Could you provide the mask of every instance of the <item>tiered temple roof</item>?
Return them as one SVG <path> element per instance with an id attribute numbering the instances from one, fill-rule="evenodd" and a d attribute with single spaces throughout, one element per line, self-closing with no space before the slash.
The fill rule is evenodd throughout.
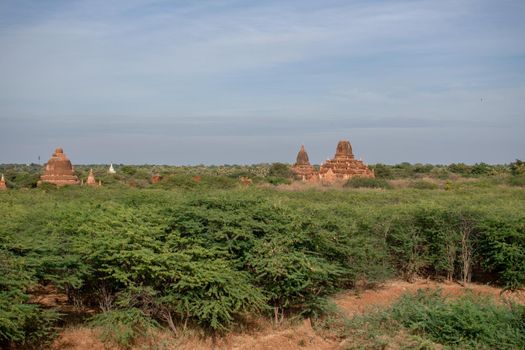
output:
<path id="1" fill-rule="evenodd" d="M 316 175 L 314 167 L 310 164 L 308 155 L 305 149 L 303 144 L 297 156 L 296 161 L 292 168 L 292 172 L 294 173 L 295 177 L 303 181 L 310 180 Z"/>
<path id="2" fill-rule="evenodd" d="M 374 173 L 360 160 L 356 160 L 353 154 L 351 145 L 349 141 L 343 140 L 338 143 L 335 155 L 333 159 L 328 160 L 320 167 L 319 176 L 321 180 L 332 182 L 338 180 L 346 180 L 355 177 L 375 177 Z"/>
<path id="3" fill-rule="evenodd" d="M 57 148 L 53 154 L 50 160 L 47 162 L 44 173 L 41 177 L 40 183 L 50 183 L 54 184 L 58 186 L 70 185 L 74 185 L 80 183 L 76 175 L 74 175 L 74 169 L 70 161 L 64 153 L 62 148 Z"/>

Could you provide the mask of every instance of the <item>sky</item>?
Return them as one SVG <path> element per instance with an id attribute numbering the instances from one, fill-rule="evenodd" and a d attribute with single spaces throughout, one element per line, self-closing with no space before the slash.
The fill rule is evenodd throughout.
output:
<path id="1" fill-rule="evenodd" d="M 357 0 L 180 0 L 168 1 L 134 0 L 111 1 L 103 0 L 0 0 L 0 163 L 45 162 L 56 147 L 62 147 L 74 164 L 109 163 L 146 164 L 249 164 L 267 162 L 293 163 L 301 144 L 305 145 L 312 163 L 319 164 L 333 156 L 338 140 L 350 140 L 356 156 L 369 164 L 411 162 L 442 164 L 461 162 L 506 163 L 525 158 L 525 6 L 524 0 Z"/>

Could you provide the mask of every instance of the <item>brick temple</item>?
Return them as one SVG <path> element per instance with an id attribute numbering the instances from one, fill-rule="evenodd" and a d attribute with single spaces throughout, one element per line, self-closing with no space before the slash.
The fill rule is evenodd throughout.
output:
<path id="1" fill-rule="evenodd" d="M 44 183 L 49 183 L 54 184 L 58 186 L 70 185 L 74 185 L 79 184 L 78 178 L 74 173 L 74 169 L 70 161 L 64 153 L 62 148 L 57 148 L 50 159 L 47 163 L 45 167 L 44 173 L 41 177 L 39 184 Z"/>
<path id="2" fill-rule="evenodd" d="M 361 160 L 356 160 L 353 154 L 350 142 L 346 140 L 343 140 L 338 142 L 335 155 L 333 159 L 329 159 L 325 163 L 321 165 L 319 172 L 319 179 L 328 182 L 332 182 L 340 180 L 347 180 L 353 177 L 364 177 L 371 178 L 375 177 L 374 172 L 367 167 Z"/>
<path id="3" fill-rule="evenodd" d="M 90 170 L 85 184 L 88 186 L 96 187 L 101 186 L 101 182 L 99 180 L 98 184 L 94 176 L 93 171 L 91 168 Z"/>
<path id="4" fill-rule="evenodd" d="M 7 190 L 7 188 L 4 176 L 2 173 L 0 180 L 0 191 L 5 190 Z"/>
<path id="5" fill-rule="evenodd" d="M 310 164 L 308 155 L 305 149 L 303 144 L 297 155 L 296 162 L 292 167 L 292 171 L 297 179 L 304 181 L 306 181 L 314 178 L 316 175 L 314 167 Z"/>

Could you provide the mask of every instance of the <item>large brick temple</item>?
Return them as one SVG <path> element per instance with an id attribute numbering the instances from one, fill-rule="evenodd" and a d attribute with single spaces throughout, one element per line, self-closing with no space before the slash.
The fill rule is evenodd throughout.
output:
<path id="1" fill-rule="evenodd" d="M 375 177 L 374 172 L 367 167 L 361 160 L 356 160 L 353 154 L 350 142 L 346 140 L 343 140 L 338 142 L 335 155 L 333 159 L 330 159 L 320 166 L 319 175 L 320 180 L 328 181 L 347 180 L 353 177 L 364 177 L 371 178 Z"/>
<path id="2" fill-rule="evenodd" d="M 58 186 L 70 185 L 74 185 L 79 184 L 79 179 L 74 173 L 74 169 L 70 161 L 64 153 L 62 148 L 57 148 L 50 159 L 47 163 L 45 167 L 44 173 L 41 177 L 39 183 L 50 183 L 54 184 Z"/>

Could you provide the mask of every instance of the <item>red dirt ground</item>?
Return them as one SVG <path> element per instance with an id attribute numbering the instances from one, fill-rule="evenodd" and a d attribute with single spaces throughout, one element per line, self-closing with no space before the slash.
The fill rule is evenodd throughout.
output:
<path id="1" fill-rule="evenodd" d="M 140 342 L 132 349 L 162 349 L 203 350 L 207 349 L 250 350 L 272 350 L 276 349 L 297 350 L 330 350 L 343 349 L 344 344 L 332 339 L 325 339 L 315 332 L 308 320 L 298 324 L 289 324 L 274 328 L 267 320 L 257 320 L 251 330 L 235 331 L 225 337 L 218 339 L 214 345 L 210 339 L 202 339 L 196 336 L 186 336 L 180 339 L 175 339 L 168 332 L 159 333 L 147 342 Z M 418 280 L 413 283 L 401 281 L 390 281 L 373 290 L 365 290 L 357 294 L 352 291 L 339 294 L 333 298 L 336 304 L 349 316 L 364 312 L 370 308 L 389 305 L 405 293 L 413 293 L 420 289 L 433 289 L 440 288 L 445 295 L 458 296 L 468 291 L 484 295 L 490 295 L 499 300 L 501 290 L 492 286 L 473 284 L 466 288 L 456 283 L 441 283 L 425 280 Z M 54 350 L 62 349 L 71 350 L 99 350 L 112 349 L 106 346 L 99 340 L 95 331 L 85 327 L 71 327 L 63 330 L 49 349 Z M 525 294 L 521 293 L 504 295 L 525 305 Z"/>

